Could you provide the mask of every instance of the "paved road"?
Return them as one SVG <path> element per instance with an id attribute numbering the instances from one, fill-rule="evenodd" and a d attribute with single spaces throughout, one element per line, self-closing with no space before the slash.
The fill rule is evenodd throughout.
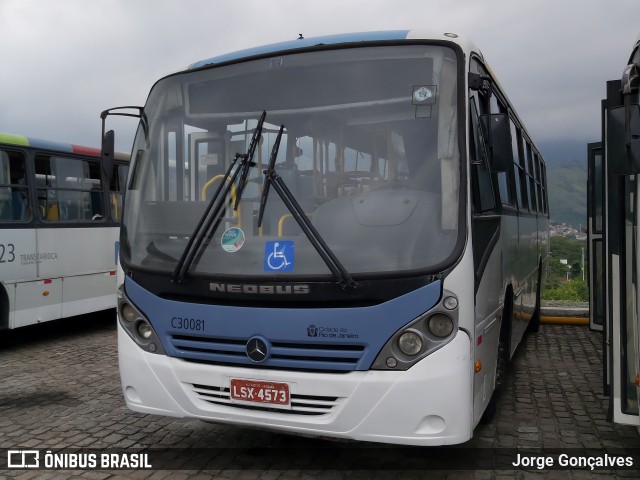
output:
<path id="1" fill-rule="evenodd" d="M 423 470 L 438 460 L 459 465 L 501 455 L 512 458 L 515 451 L 526 448 L 565 449 L 580 448 L 602 453 L 605 449 L 640 448 L 640 437 L 635 428 L 610 424 L 606 419 L 607 399 L 601 395 L 601 373 L 602 367 L 601 336 L 583 327 L 544 324 L 537 335 L 528 337 L 515 358 L 500 399 L 498 414 L 492 422 L 477 428 L 473 439 L 462 446 L 473 450 L 453 452 L 449 449 L 382 448 L 372 444 L 337 443 L 198 421 L 150 416 L 129 412 L 124 405 L 118 377 L 115 322 L 111 316 L 95 314 L 10 332 L 0 332 L 0 466 L 7 449 L 22 448 L 48 449 L 71 448 L 100 452 L 113 449 L 178 448 L 187 450 L 167 450 L 165 460 L 179 454 L 188 463 L 187 456 L 191 455 L 200 471 L 186 470 L 98 470 L 84 471 L 0 470 L 0 478 L 30 479 L 34 478 L 143 479 L 182 478 L 296 479 L 426 478 L 467 479 L 583 479 L 640 478 L 639 470 L 592 471 L 586 470 L 496 470 L 490 466 L 475 470 Z M 210 460 L 203 467 L 203 457 Z"/>

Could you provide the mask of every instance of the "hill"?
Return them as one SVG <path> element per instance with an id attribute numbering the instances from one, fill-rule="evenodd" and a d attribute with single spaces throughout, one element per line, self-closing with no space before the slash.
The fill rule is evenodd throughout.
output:
<path id="1" fill-rule="evenodd" d="M 569 140 L 565 141 L 556 141 L 540 142 L 539 146 L 547 166 L 548 195 L 551 220 L 558 223 L 564 223 L 577 227 L 586 227 L 587 217 L 587 141 L 580 141 Z"/>
<path id="2" fill-rule="evenodd" d="M 586 227 L 587 215 L 587 170 L 585 166 L 574 163 L 556 166 L 552 165 L 548 166 L 547 171 L 548 192 L 550 215 L 551 221 L 559 223 L 564 223 L 574 226 L 575 228 Z"/>

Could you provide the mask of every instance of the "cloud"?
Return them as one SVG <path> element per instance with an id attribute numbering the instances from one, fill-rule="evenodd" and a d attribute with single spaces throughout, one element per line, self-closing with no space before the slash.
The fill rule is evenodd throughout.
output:
<path id="1" fill-rule="evenodd" d="M 4 45 L 0 75 L 0 130 L 59 141 L 97 145 L 100 139 L 99 111 L 118 105 L 142 105 L 153 83 L 166 74 L 183 69 L 192 62 L 239 49 L 296 38 L 300 32 L 307 37 L 342 32 L 406 28 L 465 33 L 479 45 L 535 140 L 563 137 L 594 139 L 599 135 L 599 106 L 607 79 L 619 77 L 638 32 L 635 0 L 594 1 L 548 0 L 521 2 L 498 0 L 462 0 L 445 2 L 432 0 L 376 0 L 305 2 L 298 0 L 237 0 L 232 2 L 201 0 L 121 0 L 88 2 L 81 0 L 3 0 L 0 4 L 0 44 Z"/>

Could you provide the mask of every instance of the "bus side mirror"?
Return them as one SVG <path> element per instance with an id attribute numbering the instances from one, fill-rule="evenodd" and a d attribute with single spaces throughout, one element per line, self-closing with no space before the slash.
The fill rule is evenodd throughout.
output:
<path id="1" fill-rule="evenodd" d="M 636 104 L 617 107 L 610 110 L 608 115 L 607 130 L 607 144 L 608 164 L 611 173 L 615 175 L 631 175 L 640 173 L 640 105 Z"/>
<path id="2" fill-rule="evenodd" d="M 628 95 L 633 93 L 637 93 L 638 89 L 640 85 L 640 65 L 636 64 L 630 64 L 623 70 L 622 83 L 623 95 Z"/>
<path id="3" fill-rule="evenodd" d="M 634 63 L 627 66 L 624 70 L 621 81 L 622 89 L 623 106 L 614 107 L 609 110 L 607 124 L 607 151 L 609 168 L 612 174 L 619 175 L 630 175 L 640 173 L 640 108 L 638 94 L 640 83 L 640 65 Z"/>
<path id="4" fill-rule="evenodd" d="M 115 152 L 114 131 L 109 129 L 104 135 L 102 141 L 101 158 L 103 171 L 110 182 L 113 171 L 113 161 Z"/>
<path id="5" fill-rule="evenodd" d="M 513 154 L 511 140 L 510 124 L 508 115 L 505 113 L 496 113 L 498 114 L 481 115 L 481 123 L 488 145 L 490 153 L 490 164 L 492 172 L 506 172 L 511 169 L 513 162 Z"/>

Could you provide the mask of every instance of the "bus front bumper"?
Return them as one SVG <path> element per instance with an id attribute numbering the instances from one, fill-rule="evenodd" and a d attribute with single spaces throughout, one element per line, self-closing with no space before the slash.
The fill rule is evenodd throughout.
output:
<path id="1" fill-rule="evenodd" d="M 267 370 L 202 364 L 142 351 L 118 323 L 118 343 L 121 380 L 127 406 L 134 411 L 159 415 L 198 418 L 203 420 L 258 427 L 305 435 L 342 438 L 365 441 L 413 445 L 440 445 L 461 443 L 471 438 L 473 429 L 471 349 L 469 337 L 462 331 L 446 346 L 433 353 L 406 371 L 356 371 L 344 374 Z M 285 412 L 231 403 L 228 393 L 231 379 L 240 379 L 288 383 L 293 407 Z"/>

